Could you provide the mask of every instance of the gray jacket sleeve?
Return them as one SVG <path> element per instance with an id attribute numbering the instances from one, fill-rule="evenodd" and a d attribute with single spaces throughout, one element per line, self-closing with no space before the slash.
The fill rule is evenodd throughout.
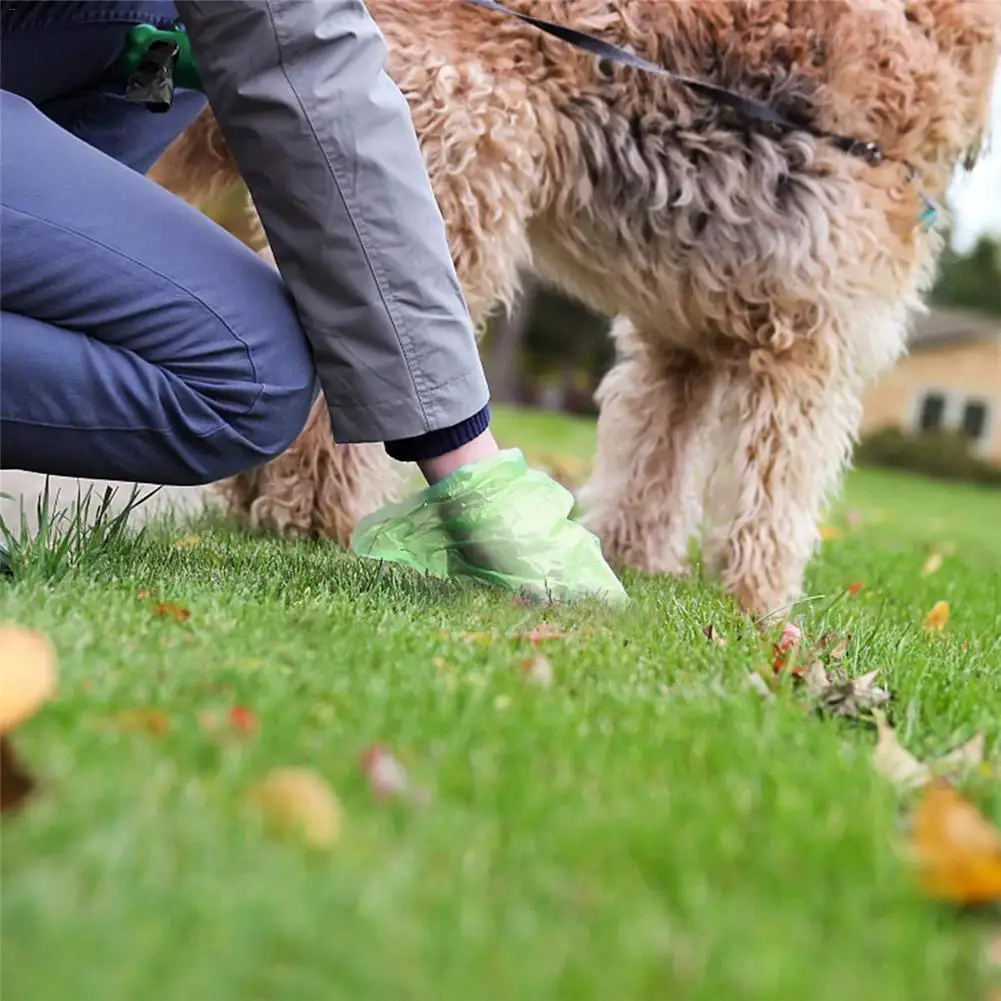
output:
<path id="1" fill-rule="evenodd" d="M 407 439 L 461 423 L 486 405 L 488 393 L 468 313 L 451 260 L 442 217 L 434 199 L 405 98 L 384 70 L 386 43 L 362 0 L 178 0 L 176 8 L 188 31 L 209 102 L 252 195 L 278 265 L 308 335 L 337 438 L 343 442 Z"/>

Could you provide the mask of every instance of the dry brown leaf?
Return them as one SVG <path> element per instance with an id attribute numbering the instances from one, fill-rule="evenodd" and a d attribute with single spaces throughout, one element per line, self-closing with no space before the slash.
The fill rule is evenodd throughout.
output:
<path id="1" fill-rule="evenodd" d="M 913 788 L 927 783 L 931 777 L 929 769 L 900 745 L 892 728 L 887 722 L 883 713 L 875 709 L 873 714 L 878 730 L 878 742 L 873 754 L 873 764 L 876 770 L 904 788 Z"/>
<path id="2" fill-rule="evenodd" d="M 191 613 L 187 608 L 171 602 L 157 603 L 154 607 L 154 613 L 158 616 L 164 618 L 171 618 L 176 621 L 183 622 L 191 618 Z"/>
<path id="3" fill-rule="evenodd" d="M 158 737 L 164 736 L 170 729 L 170 720 L 162 711 L 146 708 L 134 708 L 117 712 L 103 719 L 103 724 L 119 730 L 135 733 L 143 733 Z"/>
<path id="4" fill-rule="evenodd" d="M 964 905 L 973 905 L 1001 901 L 1001 835 L 969 801 L 965 799 L 948 783 L 937 781 L 927 788 L 915 812 L 911 847 L 922 888 L 930 897 Z"/>
<path id="5" fill-rule="evenodd" d="M 923 620 L 923 628 L 928 631 L 937 632 L 943 631 L 948 624 L 950 615 L 950 607 L 949 602 L 944 600 L 936 603 Z"/>
<path id="6" fill-rule="evenodd" d="M 941 552 L 936 551 L 929 556 L 921 568 L 921 575 L 925 577 L 930 576 L 938 572 L 944 564 L 944 558 Z"/>
<path id="7" fill-rule="evenodd" d="M 714 625 L 710 624 L 703 629 L 703 633 L 707 640 L 721 647 L 727 646 L 727 639 Z"/>
<path id="8" fill-rule="evenodd" d="M 831 686 L 826 669 L 822 661 L 814 659 L 802 672 L 801 676 L 802 680 L 812 695 L 819 697 Z"/>
<path id="9" fill-rule="evenodd" d="M 257 717 L 249 708 L 241 706 L 232 706 L 226 711 L 207 709 L 200 710 L 197 714 L 199 725 L 204 732 L 213 737 L 225 740 L 232 737 L 247 738 L 257 735 L 260 727 Z"/>
<path id="10" fill-rule="evenodd" d="M 515 633 L 511 635 L 515 638 L 522 638 L 527 639 L 534 645 L 539 645 L 541 642 L 549 640 L 557 640 L 570 638 L 573 634 L 562 631 L 548 622 L 544 622 L 526 633 Z"/>
<path id="11" fill-rule="evenodd" d="M 251 802 L 261 813 L 268 829 L 280 837 L 299 837 L 311 848 L 321 850 L 332 846 L 340 835 L 343 821 L 341 805 L 329 785 L 313 771 L 300 768 L 273 769 L 250 793 Z"/>
<path id="12" fill-rule="evenodd" d="M 606 633 L 607 629 L 587 629 L 570 632 L 562 631 L 548 622 L 544 622 L 530 630 L 513 632 L 505 634 L 499 634 L 494 632 L 476 631 L 463 633 L 459 636 L 467 642 L 493 642 L 504 639 L 513 640 L 527 640 L 536 646 L 547 641 L 566 640 L 581 636 L 597 635 Z M 443 632 L 438 635 L 444 639 L 451 638 L 452 634 Z"/>
<path id="13" fill-rule="evenodd" d="M 529 683 L 542 687 L 548 687 L 552 685 L 554 678 L 554 672 L 551 662 L 541 653 L 522 663 L 522 668 Z"/>
<path id="14" fill-rule="evenodd" d="M 36 788 L 36 783 L 20 763 L 7 736 L 0 734 L 0 812 L 4 813 L 16 811 Z"/>
<path id="15" fill-rule="evenodd" d="M 831 681 L 822 661 L 816 660 L 800 675 L 815 698 L 819 709 L 834 717 L 855 718 L 866 712 L 873 711 L 890 700 L 890 692 L 873 684 L 880 671 L 876 670 L 856 678 L 840 681 Z"/>
<path id="16" fill-rule="evenodd" d="M 54 694 L 56 686 L 56 658 L 53 646 L 45 634 L 13 624 L 4 624 L 0 629 L 0 733 L 7 733 L 35 714 L 41 706 Z"/>
<path id="17" fill-rule="evenodd" d="M 852 638 L 849 636 L 837 644 L 828 652 L 828 656 L 831 661 L 838 662 L 842 661 L 846 655 L 848 647 Z"/>

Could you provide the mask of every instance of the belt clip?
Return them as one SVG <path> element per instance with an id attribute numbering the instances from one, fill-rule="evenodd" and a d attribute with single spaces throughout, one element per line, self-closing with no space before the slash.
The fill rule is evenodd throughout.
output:
<path id="1" fill-rule="evenodd" d="M 125 99 L 131 102 L 145 104 L 151 112 L 166 113 L 172 107 L 174 95 L 174 65 L 180 51 L 177 43 L 164 39 L 158 39 L 149 44 L 135 69 L 128 76 L 126 84 Z"/>
<path id="2" fill-rule="evenodd" d="M 161 113 L 169 111 L 173 103 L 175 86 L 199 91 L 203 88 L 187 34 L 178 20 L 169 29 L 159 29 L 149 24 L 137 24 L 127 31 L 125 50 L 120 65 L 121 71 L 126 80 L 125 99 L 131 102 L 145 104 L 152 112 Z"/>

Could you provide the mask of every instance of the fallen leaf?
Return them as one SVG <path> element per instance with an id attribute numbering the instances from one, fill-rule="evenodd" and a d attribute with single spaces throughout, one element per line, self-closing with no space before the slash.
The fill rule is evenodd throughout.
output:
<path id="1" fill-rule="evenodd" d="M 580 636 L 596 635 L 606 633 L 607 629 L 588 629 L 571 632 L 562 631 L 549 623 L 543 623 L 533 629 L 524 631 L 516 631 L 506 634 L 498 634 L 494 632 L 475 631 L 462 633 L 460 637 L 467 642 L 494 642 L 501 639 L 518 640 L 527 640 L 535 646 L 547 641 L 571 639 Z M 451 634 L 443 632 L 439 634 L 442 639 L 450 638 Z"/>
<path id="2" fill-rule="evenodd" d="M 343 819 L 341 806 L 333 791 L 325 781 L 312 771 L 300 768 L 282 768 L 271 771 L 250 793 L 251 802 L 261 812 L 266 826 L 272 833 L 282 837 L 299 837 L 311 848 L 319 850 L 329 848 L 337 839 L 341 832 Z"/>
<path id="3" fill-rule="evenodd" d="M 522 667 L 528 681 L 532 684 L 542 687 L 549 687 L 554 681 L 554 671 L 551 663 L 543 654 L 537 654 L 534 658 L 524 661 Z"/>
<path id="4" fill-rule="evenodd" d="M 786 669 L 789 663 L 795 656 L 794 652 L 799 646 L 802 640 L 802 631 L 795 623 L 787 622 L 784 626 L 779 639 L 773 646 L 772 655 L 772 665 L 774 673 L 778 673 Z"/>
<path id="5" fill-rule="evenodd" d="M 823 634 L 817 646 L 817 651 L 825 656 L 830 661 L 839 662 L 844 659 L 852 639 L 850 634 L 843 636 L 834 631 Z"/>
<path id="6" fill-rule="evenodd" d="M 832 541 L 836 539 L 840 536 L 840 531 L 834 526 L 826 524 L 820 526 L 820 534 L 823 541 Z"/>
<path id="7" fill-rule="evenodd" d="M 921 575 L 926 577 L 937 573 L 942 567 L 945 559 L 941 553 L 936 551 L 929 556 L 921 568 Z"/>
<path id="8" fill-rule="evenodd" d="M 843 660 L 846 654 L 852 638 L 849 636 L 837 643 L 834 647 L 827 651 L 827 655 L 830 661 L 839 662 Z"/>
<path id="9" fill-rule="evenodd" d="M 120 711 L 104 718 L 101 722 L 105 725 L 128 732 L 143 733 L 158 737 L 163 736 L 170 731 L 170 720 L 164 713 L 158 710 L 143 708 L 135 708 Z"/>
<path id="10" fill-rule="evenodd" d="M 403 765 L 382 745 L 373 745 L 363 752 L 361 760 L 362 769 L 368 779 L 370 787 L 377 798 L 385 800 L 398 796 L 406 795 L 410 790 L 409 777 Z"/>
<path id="11" fill-rule="evenodd" d="M 802 632 L 799 626 L 791 622 L 787 622 L 783 628 L 778 644 L 778 648 L 779 652 L 785 653 L 799 645 L 802 639 Z"/>
<path id="12" fill-rule="evenodd" d="M 801 672 L 801 679 L 812 695 L 819 697 L 826 691 L 830 684 L 826 668 L 821 660 L 814 660 Z"/>
<path id="13" fill-rule="evenodd" d="M 850 527 L 854 529 L 860 528 L 865 522 L 865 515 L 864 510 L 854 507 L 847 510 L 845 517 L 846 524 Z"/>
<path id="14" fill-rule="evenodd" d="M 864 587 L 864 581 L 859 580 L 850 585 L 847 589 L 847 593 L 851 596 L 857 595 Z"/>
<path id="15" fill-rule="evenodd" d="M 922 785 L 929 781 L 931 777 L 929 769 L 900 745 L 892 728 L 887 722 L 882 712 L 876 710 L 872 713 L 878 729 L 878 742 L 873 754 L 873 764 L 877 771 L 902 787 L 910 788 Z"/>
<path id="16" fill-rule="evenodd" d="M 200 540 L 198 536 L 194 535 L 188 535 L 174 542 L 173 547 L 176 549 L 190 548 L 197 545 Z"/>
<path id="17" fill-rule="evenodd" d="M 950 606 L 948 601 L 939 601 L 933 607 L 924 619 L 922 625 L 925 630 L 935 632 L 944 630 L 948 624 L 950 615 Z"/>
<path id="18" fill-rule="evenodd" d="M 876 670 L 856 678 L 840 681 L 831 681 L 816 694 L 818 708 L 832 716 L 844 718 L 856 718 L 865 712 L 872 711 L 889 701 L 891 693 L 873 684 L 880 671 Z M 824 674 L 826 680 L 826 670 Z"/>
<path id="19" fill-rule="evenodd" d="M 774 698 L 774 693 L 759 672 L 752 672 L 747 679 L 748 686 L 758 695 L 764 700 L 770 700 Z"/>
<path id="20" fill-rule="evenodd" d="M 721 647 L 727 646 L 727 638 L 719 632 L 711 623 L 702 630 L 707 640 Z"/>
<path id="21" fill-rule="evenodd" d="M 545 622 L 526 633 L 514 633 L 515 637 L 528 639 L 534 645 L 538 645 L 543 642 L 549 640 L 556 640 L 569 638 L 572 634 L 560 630 L 551 624 Z"/>
<path id="22" fill-rule="evenodd" d="M 36 783 L 19 762 L 8 737 L 0 734 L 0 812 L 4 813 L 17 811 L 36 788 Z"/>
<path id="23" fill-rule="evenodd" d="M 965 799 L 948 783 L 937 781 L 927 788 L 915 812 L 911 844 L 920 883 L 924 892 L 933 898 L 963 905 L 984 904 L 1001 900 L 1001 835 L 969 801 Z"/>
<path id="24" fill-rule="evenodd" d="M 155 600 L 157 592 L 155 588 L 139 588 L 137 595 L 140 600 L 144 600 L 151 601 Z"/>
<path id="25" fill-rule="evenodd" d="M 249 708 L 242 706 L 235 706 L 230 708 L 227 715 L 230 723 L 234 729 L 246 734 L 252 734 L 256 733 L 259 727 L 256 715 Z"/>
<path id="26" fill-rule="evenodd" d="M 56 656 L 52 644 L 43 633 L 12 624 L 0 625 L 0 733 L 8 732 L 35 714 L 41 706 L 54 694 L 56 686 Z"/>
<path id="27" fill-rule="evenodd" d="M 461 638 L 467 642 L 492 642 L 497 638 L 495 634 L 490 632 L 474 631 L 461 634 Z M 449 633 L 441 633 L 442 638 L 448 638 Z"/>
<path id="28" fill-rule="evenodd" d="M 986 736 L 982 732 L 977 734 L 970 740 L 939 758 L 932 766 L 936 774 L 960 773 L 977 768 L 983 764 L 984 760 L 986 744 Z"/>
<path id="29" fill-rule="evenodd" d="M 155 604 L 154 610 L 155 614 L 163 618 L 171 618 L 176 621 L 183 622 L 188 620 L 191 616 L 190 611 L 182 606 L 169 602 Z"/>
<path id="30" fill-rule="evenodd" d="M 984 955 L 988 966 L 1001 970 L 1001 933 L 997 933 L 987 944 L 985 948 Z"/>

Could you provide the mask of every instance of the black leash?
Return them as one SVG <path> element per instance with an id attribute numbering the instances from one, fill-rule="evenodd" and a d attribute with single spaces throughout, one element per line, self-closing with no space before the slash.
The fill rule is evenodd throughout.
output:
<path id="1" fill-rule="evenodd" d="M 731 109 L 747 120 L 776 125 L 790 131 L 803 131 L 833 143 L 844 152 L 863 159 L 871 166 L 878 166 L 885 158 L 882 148 L 876 142 L 866 142 L 848 137 L 815 129 L 804 123 L 795 122 L 764 103 L 751 99 L 719 86 L 673 72 L 661 65 L 642 58 L 620 47 L 594 36 L 570 27 L 511 10 L 495 0 L 463 0 L 468 4 L 518 19 L 593 55 L 670 80 Z"/>
<path id="2" fill-rule="evenodd" d="M 746 120 L 776 125 L 788 131 L 801 131 L 830 142 L 845 153 L 862 159 L 870 166 L 878 166 L 887 159 L 881 145 L 817 129 L 806 123 L 793 121 L 770 106 L 722 87 L 676 73 L 659 64 L 640 57 L 621 47 L 579 30 L 510 9 L 495 0 L 462 0 L 470 5 L 521 20 L 548 34 L 596 56 L 675 82 L 734 111 Z M 940 212 L 938 204 L 924 192 L 919 191 L 924 207 L 917 220 L 927 232 L 934 227 Z M 917 179 L 917 172 L 911 163 L 903 161 L 911 184 Z"/>

